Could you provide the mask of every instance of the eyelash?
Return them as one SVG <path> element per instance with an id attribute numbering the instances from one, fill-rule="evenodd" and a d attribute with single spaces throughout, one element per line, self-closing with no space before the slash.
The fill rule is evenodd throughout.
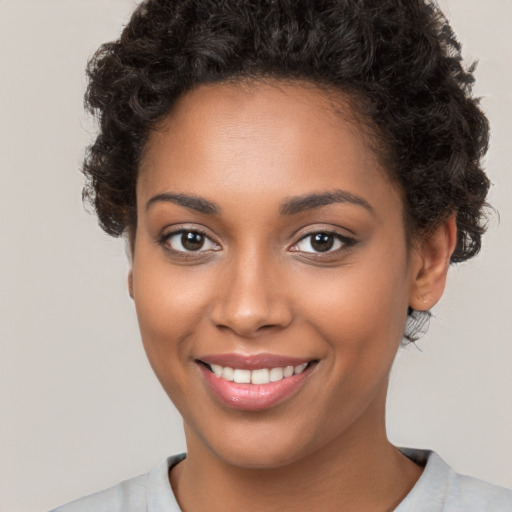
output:
<path id="1" fill-rule="evenodd" d="M 196 228 L 192 229 L 180 229 L 167 233 L 163 234 L 157 241 L 158 244 L 168 251 L 175 254 L 179 254 L 184 256 L 189 255 L 205 253 L 207 251 L 184 251 L 173 249 L 167 246 L 168 241 L 173 237 L 177 235 L 182 235 L 186 233 L 192 233 L 201 235 L 206 240 L 213 244 L 217 245 L 205 232 L 199 229 Z"/>
<path id="2" fill-rule="evenodd" d="M 307 233 L 294 243 L 292 247 L 296 246 L 303 241 L 316 235 L 322 235 L 333 236 L 335 240 L 341 243 L 341 247 L 339 247 L 334 250 L 320 251 L 316 252 L 312 251 L 308 251 L 292 250 L 292 252 L 301 252 L 309 255 L 308 257 L 318 258 L 346 251 L 358 243 L 355 239 L 338 233 L 334 231 L 324 230 L 319 230 Z M 162 235 L 157 241 L 158 244 L 168 251 L 185 257 L 190 256 L 214 252 L 218 249 L 211 249 L 206 251 L 178 250 L 172 248 L 167 245 L 169 240 L 176 235 L 182 235 L 186 233 L 190 233 L 199 234 L 211 243 L 218 246 L 204 231 L 196 228 L 192 229 L 179 229 Z"/>
<path id="3" fill-rule="evenodd" d="M 312 245 L 312 238 L 316 235 L 320 235 L 331 236 L 335 239 L 333 243 L 340 242 L 341 246 L 333 250 L 330 248 L 326 251 L 293 251 L 294 252 L 301 252 L 309 255 L 309 257 L 321 258 L 325 256 L 336 254 L 346 251 L 357 243 L 355 239 L 338 233 L 334 231 L 324 230 L 320 230 L 316 231 L 310 232 L 300 238 L 292 247 L 298 246 L 304 240 L 310 239 L 310 245 Z"/>

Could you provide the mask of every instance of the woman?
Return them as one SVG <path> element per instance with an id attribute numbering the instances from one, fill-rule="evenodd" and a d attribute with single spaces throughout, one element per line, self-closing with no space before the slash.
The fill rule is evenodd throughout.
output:
<path id="1" fill-rule="evenodd" d="M 511 510 L 512 492 L 455 473 L 435 453 L 394 448 L 385 435 L 385 404 L 390 368 L 402 340 L 414 341 L 429 311 L 443 294 L 449 264 L 468 260 L 480 250 L 488 181 L 480 166 L 488 141 L 488 122 L 471 95 L 472 74 L 462 66 L 458 45 L 445 19 L 434 5 L 419 0 L 291 2 L 188 1 L 149 1 L 141 3 L 118 41 L 103 46 L 90 63 L 87 105 L 100 119 L 100 133 L 85 159 L 86 191 L 107 234 L 128 237 L 131 260 L 129 290 L 136 307 L 144 347 L 159 381 L 184 418 L 188 453 L 169 458 L 150 473 L 57 509 L 64 512 L 83 510 L 258 510 L 432 511 Z"/>

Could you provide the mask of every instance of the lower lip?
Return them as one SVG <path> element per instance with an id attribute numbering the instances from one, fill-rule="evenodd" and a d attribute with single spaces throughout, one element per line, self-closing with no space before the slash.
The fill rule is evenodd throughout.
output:
<path id="1" fill-rule="evenodd" d="M 209 387 L 220 401 L 232 408 L 241 410 L 252 411 L 260 411 L 274 406 L 280 403 L 298 391 L 310 373 L 311 366 L 307 367 L 302 373 L 284 378 L 279 381 L 261 385 L 239 383 L 231 382 L 217 376 L 203 365 L 199 364 L 200 369 Z"/>

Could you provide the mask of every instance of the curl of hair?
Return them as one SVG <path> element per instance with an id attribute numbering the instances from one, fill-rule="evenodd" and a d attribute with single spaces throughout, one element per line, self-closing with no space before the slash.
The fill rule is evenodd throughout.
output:
<path id="1" fill-rule="evenodd" d="M 307 82 L 330 88 L 355 99 L 353 106 L 372 129 L 390 175 L 402 187 L 405 203 L 405 220 L 408 232 L 419 237 L 434 229 L 452 213 L 456 215 L 458 238 L 451 262 L 465 261 L 479 252 L 485 227 L 486 197 L 490 182 L 481 168 L 481 160 L 487 149 L 489 134 L 488 122 L 472 93 L 474 66 L 464 67 L 460 47 L 449 24 L 435 4 L 426 0 L 146 0 L 139 5 L 118 40 L 102 45 L 89 62 L 87 71 L 89 82 L 84 104 L 99 121 L 99 134 L 86 153 L 83 170 L 87 180 L 83 196 L 94 205 L 102 229 L 114 236 L 135 232 L 137 175 L 142 152 L 150 132 L 168 113 L 182 93 L 201 83 L 271 78 Z"/>

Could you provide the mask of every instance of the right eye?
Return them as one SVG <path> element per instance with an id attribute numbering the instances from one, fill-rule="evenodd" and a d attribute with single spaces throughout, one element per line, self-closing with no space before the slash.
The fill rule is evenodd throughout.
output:
<path id="1" fill-rule="evenodd" d="M 219 246 L 215 243 L 203 232 L 196 230 L 186 230 L 182 229 L 182 230 L 172 232 L 164 235 L 159 242 L 161 245 L 165 246 L 173 251 L 186 253 L 195 252 L 204 252 L 218 250 Z"/>

